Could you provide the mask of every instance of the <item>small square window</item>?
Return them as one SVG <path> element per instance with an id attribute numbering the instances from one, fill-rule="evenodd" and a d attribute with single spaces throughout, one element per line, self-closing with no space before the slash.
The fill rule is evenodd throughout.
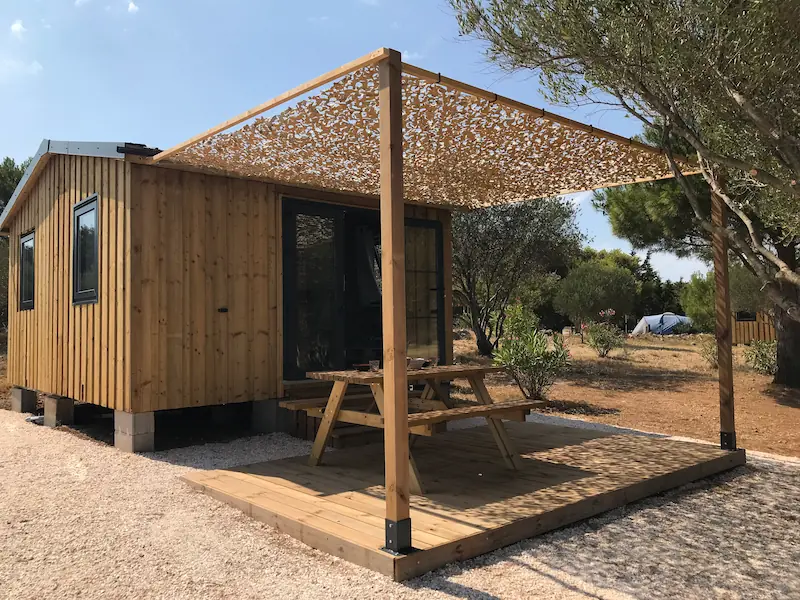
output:
<path id="1" fill-rule="evenodd" d="M 34 269 L 35 265 L 34 254 L 34 231 L 22 236 L 20 242 L 20 278 L 19 282 L 20 296 L 20 310 L 30 310 L 34 308 L 35 280 Z"/>
<path id="2" fill-rule="evenodd" d="M 73 304 L 96 303 L 98 299 L 98 196 L 95 194 L 75 206 L 73 210 Z"/>

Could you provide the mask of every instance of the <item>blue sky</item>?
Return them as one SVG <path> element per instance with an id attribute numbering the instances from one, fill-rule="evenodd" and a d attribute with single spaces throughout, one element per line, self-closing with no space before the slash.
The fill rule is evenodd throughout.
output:
<path id="1" fill-rule="evenodd" d="M 42 138 L 101 141 L 130 141 L 166 148 L 293 87 L 383 45 L 401 50 L 406 61 L 547 109 L 534 76 L 503 74 L 484 60 L 480 43 L 459 38 L 456 21 L 443 0 L 223 0 L 2 0 L 0 7 L 0 112 L 3 116 L 0 155 L 22 160 L 34 152 Z M 551 110 L 627 136 L 638 133 L 638 125 L 621 113 L 589 107 L 572 110 L 554 106 Z M 573 198 L 580 207 L 580 222 L 597 248 L 630 248 L 627 243 L 614 237 L 605 218 L 594 211 L 586 194 Z M 676 279 L 707 268 L 703 263 L 657 254 L 652 263 L 664 278 Z"/>

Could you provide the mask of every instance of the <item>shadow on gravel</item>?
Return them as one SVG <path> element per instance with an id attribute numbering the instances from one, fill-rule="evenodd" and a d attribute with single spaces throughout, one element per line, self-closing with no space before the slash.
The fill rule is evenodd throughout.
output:
<path id="1" fill-rule="evenodd" d="M 796 562 L 800 557 L 795 540 L 797 521 L 793 499 L 800 490 L 800 470 L 791 467 L 750 464 L 622 507 L 578 523 L 461 563 L 452 564 L 406 584 L 411 588 L 444 589 L 457 598 L 484 598 L 478 590 L 448 588 L 452 578 L 471 569 L 509 563 L 547 578 L 588 599 L 606 598 L 587 591 L 591 587 L 614 591 L 634 597 L 658 600 L 674 598 L 678 589 L 682 598 L 780 598 L 799 597 L 800 585 Z"/>

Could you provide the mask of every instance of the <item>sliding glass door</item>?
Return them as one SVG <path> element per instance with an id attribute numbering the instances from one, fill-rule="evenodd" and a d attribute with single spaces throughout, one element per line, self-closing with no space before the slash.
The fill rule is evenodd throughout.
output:
<path id="1" fill-rule="evenodd" d="M 301 379 L 307 371 L 343 369 L 381 359 L 382 354 L 381 323 L 381 255 L 379 214 L 374 211 L 288 199 L 284 199 L 284 376 L 288 379 Z M 436 221 L 406 219 L 406 287 L 408 356 L 440 360 L 444 356 L 442 253 L 441 224 Z"/>
<path id="2" fill-rule="evenodd" d="M 344 369 L 343 348 L 343 249 L 341 232 L 342 220 L 340 212 L 309 205 L 292 204 L 284 213 L 284 347 L 285 377 L 292 379 L 303 378 L 307 371 Z"/>

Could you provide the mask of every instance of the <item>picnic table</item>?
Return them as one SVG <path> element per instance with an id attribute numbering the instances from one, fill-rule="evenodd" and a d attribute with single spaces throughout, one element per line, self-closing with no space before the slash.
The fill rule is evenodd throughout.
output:
<path id="1" fill-rule="evenodd" d="M 541 401 L 520 400 L 493 402 L 484 380 L 487 374 L 502 371 L 502 367 L 468 365 L 445 365 L 407 370 L 409 384 L 425 383 L 421 397 L 409 397 L 408 429 L 412 435 L 433 435 L 441 431 L 437 424 L 455 420 L 476 417 L 485 418 L 502 457 L 510 469 L 520 469 L 522 462 L 502 422 L 502 418 L 524 419 L 524 415 L 532 408 L 543 405 Z M 383 371 L 336 371 L 310 372 L 306 374 L 308 378 L 334 382 L 325 407 L 307 407 L 308 414 L 321 417 L 321 422 L 308 463 L 312 466 L 319 466 L 335 423 L 340 422 L 384 428 L 384 396 Z M 466 378 L 478 402 L 476 405 L 454 406 L 441 387 L 442 382 Z M 345 407 L 345 397 L 349 385 L 369 386 L 374 401 L 358 410 Z M 413 456 L 409 453 L 411 492 L 419 494 L 425 493 Z"/>

